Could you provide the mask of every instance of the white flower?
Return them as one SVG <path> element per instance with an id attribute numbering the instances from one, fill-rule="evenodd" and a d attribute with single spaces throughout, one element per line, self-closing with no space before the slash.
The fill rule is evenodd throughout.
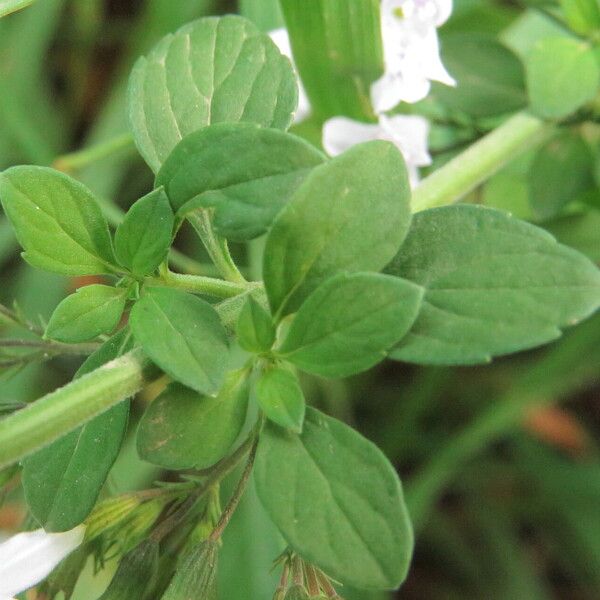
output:
<path id="1" fill-rule="evenodd" d="M 436 28 L 443 24 L 448 18 L 452 10 L 452 0 L 382 0 L 381 13 L 381 27 L 384 55 L 385 71 L 382 77 L 371 85 L 371 99 L 375 112 L 379 113 L 392 109 L 401 101 L 413 103 L 425 98 L 429 92 L 431 79 L 450 85 L 457 84 L 443 66 L 439 54 L 439 45 Z"/>
<path id="2" fill-rule="evenodd" d="M 269 35 L 274 42 L 278 47 L 281 53 L 290 59 L 295 68 L 289 36 L 286 28 L 280 28 L 269 32 Z M 311 109 L 309 99 L 299 78 L 298 77 L 299 92 L 298 105 L 294 120 L 294 122 L 299 123 L 309 116 Z"/>
<path id="3" fill-rule="evenodd" d="M 18 534 L 0 544 L 0 600 L 10 600 L 14 596 L 29 589 L 44 580 L 59 563 L 82 543 L 85 531 L 85 526 L 81 525 L 65 533 L 47 533 L 42 529 Z"/>
<path id="4" fill-rule="evenodd" d="M 387 116 L 381 113 L 377 124 L 362 123 L 345 117 L 334 117 L 326 122 L 323 129 L 323 146 L 327 153 L 333 156 L 340 154 L 356 144 L 377 139 L 390 141 L 398 147 L 406 161 L 412 187 L 417 184 L 419 179 L 417 167 L 431 164 L 431 159 L 427 147 L 427 141 L 429 130 L 429 123 L 424 117 L 403 115 Z"/>

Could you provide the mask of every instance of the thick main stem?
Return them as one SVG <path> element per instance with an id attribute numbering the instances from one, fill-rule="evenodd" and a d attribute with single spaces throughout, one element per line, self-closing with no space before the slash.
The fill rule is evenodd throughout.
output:
<path id="1" fill-rule="evenodd" d="M 513 116 L 500 126 L 423 180 L 413 193 L 412 208 L 414 212 L 455 203 L 491 176 L 503 166 L 521 152 L 534 147 L 546 139 L 552 133 L 554 126 L 526 112 L 522 112 Z"/>
<path id="2" fill-rule="evenodd" d="M 26 408 L 0 421 L 0 469 L 10 465 L 44 447 L 122 401 L 132 396 L 141 389 L 145 382 L 143 360 L 139 353 L 131 352 L 72 382 L 31 404 Z"/>

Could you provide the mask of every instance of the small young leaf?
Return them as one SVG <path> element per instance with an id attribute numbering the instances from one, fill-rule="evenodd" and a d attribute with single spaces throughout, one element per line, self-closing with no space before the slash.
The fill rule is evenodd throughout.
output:
<path id="1" fill-rule="evenodd" d="M 112 332 L 119 322 L 124 309 L 127 297 L 127 289 L 97 284 L 92 284 L 78 289 L 75 293 L 67 297 L 57 306 L 50 319 L 44 336 L 61 342 L 74 343 L 88 341 L 100 335 Z"/>
<path id="2" fill-rule="evenodd" d="M 14 227 L 18 240 L 25 251 L 23 257 L 33 266 L 50 271 L 68 275 L 111 273 L 111 266 L 115 261 L 107 223 L 92 193 L 83 185 L 69 176 L 49 168 L 33 166 L 17 166 L 0 173 L 0 198 L 5 212 Z"/>
<path id="3" fill-rule="evenodd" d="M 395 344 L 407 333 L 417 317 L 423 294 L 422 287 L 397 277 L 372 273 L 358 273 L 350 275 L 342 274 L 335 276 L 321 284 L 301 306 L 279 351 L 282 357 L 309 372 L 330 377 L 343 377 L 363 371 L 383 360 L 388 349 Z"/>
<path id="4" fill-rule="evenodd" d="M 133 204 L 127 213 L 124 220 L 117 229 L 115 235 L 115 251 L 119 263 L 137 275 L 143 276 L 153 272 L 160 264 L 166 256 L 172 240 L 174 220 L 174 216 L 168 198 L 163 189 L 159 188 L 151 192 Z"/>
<path id="5" fill-rule="evenodd" d="M 401 154 L 392 143 L 381 141 L 374 141 L 354 147 L 344 154 L 313 170 L 275 221 L 266 242 L 263 269 L 266 288 L 272 310 L 279 318 L 296 310 L 310 293 L 324 280 L 340 271 L 350 272 L 380 270 L 392 259 L 405 237 L 410 223 L 410 191 L 406 169 Z"/>
<path id="6" fill-rule="evenodd" d="M 436 98 L 451 109 L 464 112 L 474 117 L 484 117 L 508 113 L 524 107 L 527 102 L 524 69 L 517 56 L 493 36 L 470 32 L 445 35 L 443 41 L 443 54 L 444 64 L 458 83 L 455 88 L 441 84 L 434 84 L 432 89 Z"/>
<path id="7" fill-rule="evenodd" d="M 497 210 L 474 206 L 460 205 L 429 210 L 416 214 L 407 240 L 396 258 L 386 270 L 390 273 L 412 281 L 426 288 L 421 311 L 411 331 L 390 354 L 391 358 L 424 364 L 473 364 L 488 361 L 491 357 L 537 346 L 559 337 L 562 328 L 575 324 L 593 313 L 600 304 L 600 273 L 596 266 L 581 254 L 559 243 L 548 233 Z"/>
<path id="8" fill-rule="evenodd" d="M 558 119 L 565 117 L 577 110 L 596 96 L 600 83 L 600 66 L 597 61 L 592 47 L 588 43 L 564 37 L 544 38 L 537 43 L 526 61 L 527 83 L 531 105 L 534 112 L 543 118 Z"/>
<path id="9" fill-rule="evenodd" d="M 194 208 L 212 206 L 215 210 L 213 221 L 216 230 L 224 237 L 241 241 L 257 237 L 267 230 L 274 218 L 312 169 L 325 161 L 325 156 L 303 139 L 276 129 L 266 129 L 247 123 L 227 123 L 209 126 L 186 137 L 176 146 L 157 175 L 156 185 L 164 185 L 173 207 L 183 215 Z"/>
<path id="10" fill-rule="evenodd" d="M 399 480 L 395 470 L 379 449 L 348 426 L 308 407 L 303 432 L 300 436 L 286 431 L 273 424 L 267 424 L 261 435 L 255 466 L 255 480 L 259 496 L 265 508 L 291 547 L 302 556 L 342 583 L 360 588 L 394 589 L 403 581 L 407 572 L 413 548 L 413 535 Z"/>
<path id="11" fill-rule="evenodd" d="M 201 600 L 217 600 L 217 570 L 219 543 L 208 540 L 190 548 L 182 558 L 178 568 L 167 590 L 161 600 L 190 600 L 194 598 Z"/>
<path id="12" fill-rule="evenodd" d="M 129 102 L 130 121 L 135 141 L 141 154 L 155 173 L 179 141 L 187 135 L 212 123 L 242 121 L 285 130 L 290 126 L 297 103 L 298 89 L 295 75 L 289 60 L 281 54 L 268 35 L 261 33 L 250 21 L 238 16 L 204 18 L 186 25 L 173 34 L 163 38 L 147 56 L 138 60 L 130 77 Z"/>
<path id="13" fill-rule="evenodd" d="M 530 167 L 528 178 L 531 205 L 536 215 L 544 220 L 557 215 L 565 205 L 572 201 L 577 200 L 586 192 L 594 190 L 596 186 L 594 180 L 594 160 L 591 150 L 581 137 L 570 132 L 565 132 L 547 143 L 538 151 Z"/>
<path id="14" fill-rule="evenodd" d="M 26 500 L 34 517 L 48 531 L 68 531 L 82 522 L 92 510 L 120 449 L 127 426 L 129 411 L 129 401 L 121 403 L 83 426 L 58 440 L 25 460 L 22 479 Z M 132 337 L 128 329 L 123 329 L 109 340 L 83 363 L 75 376 L 78 377 L 90 372 L 131 349 Z"/>
<path id="15" fill-rule="evenodd" d="M 156 576 L 159 558 L 159 542 L 150 538 L 143 541 L 137 546 L 128 552 L 121 560 L 114 576 L 106 591 L 100 596 L 99 600 L 142 600 L 146 597 L 146 593 Z"/>
<path id="16" fill-rule="evenodd" d="M 237 329 L 238 341 L 241 347 L 249 352 L 258 353 L 265 352 L 270 350 L 275 340 L 275 328 L 270 314 L 250 295 L 241 310 L 237 325 Z"/>
<path id="17" fill-rule="evenodd" d="M 147 289 L 142 297 L 134 306 L 130 315 L 130 324 L 135 338 L 152 361 L 172 377 L 187 386 L 203 394 L 213 395 L 220 389 L 228 363 L 228 343 L 225 331 L 214 308 L 202 299 L 182 291 L 159 287 Z"/>
<path id="18" fill-rule="evenodd" d="M 142 418 L 137 436 L 137 445 L 139 454 L 144 460 L 169 469 L 208 468 L 224 456 L 238 436 L 245 422 L 248 402 L 247 374 L 243 371 L 233 371 L 228 374 L 225 384 L 216 398 L 203 396 L 179 384 L 171 384 L 150 406 Z"/>
<path id="19" fill-rule="evenodd" d="M 305 399 L 297 377 L 293 372 L 283 367 L 268 368 L 256 381 L 254 390 L 258 403 L 267 417 L 275 423 L 298 433 L 302 431 L 305 412 Z"/>

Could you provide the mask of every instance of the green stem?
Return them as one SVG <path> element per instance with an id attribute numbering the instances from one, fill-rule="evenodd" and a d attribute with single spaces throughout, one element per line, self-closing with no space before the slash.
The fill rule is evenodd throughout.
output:
<path id="1" fill-rule="evenodd" d="M 246 466 L 233 494 L 223 512 L 216 526 L 208 538 L 212 541 L 216 541 L 220 538 L 232 517 L 246 489 L 253 467 L 256 456 L 259 438 L 258 432 L 255 432 Z"/>
<path id="2" fill-rule="evenodd" d="M 492 175 L 521 152 L 534 147 L 546 139 L 552 133 L 554 126 L 526 112 L 521 112 L 511 118 L 423 180 L 413 193 L 412 204 L 414 212 L 455 203 Z"/>
<path id="3" fill-rule="evenodd" d="M 202 241 L 211 259 L 223 277 L 229 281 L 236 283 L 246 283 L 245 279 L 236 266 L 231 256 L 225 239 L 221 238 L 215 233 L 212 225 L 210 211 L 203 209 L 185 215 L 198 234 Z"/>
<path id="4" fill-rule="evenodd" d="M 145 383 L 143 361 L 138 353 L 132 352 L 117 359 L 47 395 L 23 409 L 0 421 L 0 469 L 14 463 L 44 447 L 139 391 Z"/>
<path id="5" fill-rule="evenodd" d="M 234 297 L 244 293 L 262 284 L 237 283 L 209 277 L 193 275 L 189 275 L 174 273 L 169 271 L 159 278 L 152 278 L 148 280 L 150 284 L 165 286 L 183 290 L 193 293 L 205 294 L 226 299 Z"/>
<path id="6" fill-rule="evenodd" d="M 119 152 L 126 150 L 130 150 L 134 148 L 133 139 L 130 133 L 126 133 L 117 136 L 106 141 L 78 151 L 57 157 L 53 163 L 53 167 L 64 172 L 70 172 L 79 170 Z"/>

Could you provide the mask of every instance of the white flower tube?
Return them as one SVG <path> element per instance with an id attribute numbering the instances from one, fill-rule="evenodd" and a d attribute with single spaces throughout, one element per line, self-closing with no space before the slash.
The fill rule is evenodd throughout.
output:
<path id="1" fill-rule="evenodd" d="M 455 81 L 447 72 L 440 59 L 437 28 L 447 20 L 452 10 L 452 0 L 382 0 L 381 11 L 381 27 L 384 55 L 385 70 L 383 76 L 371 85 L 371 99 L 375 112 L 379 113 L 390 110 L 402 101 L 413 103 L 425 98 L 429 92 L 431 79 L 449 85 L 456 85 Z"/>
<path id="2" fill-rule="evenodd" d="M 403 115 L 388 116 L 381 114 L 379 118 L 379 122 L 375 124 L 362 123 L 345 117 L 334 117 L 326 122 L 323 129 L 323 146 L 327 153 L 332 156 L 340 154 L 356 144 L 373 140 L 384 140 L 392 142 L 399 148 L 406 162 L 411 184 L 413 187 L 419 182 L 418 167 L 431 164 L 431 158 L 428 152 L 427 140 L 429 131 L 429 125 L 427 120 L 421 116 Z"/>
<path id="3" fill-rule="evenodd" d="M 282 54 L 290 59 L 295 68 L 289 36 L 286 28 L 280 28 L 269 32 L 269 35 L 279 49 Z M 299 91 L 298 105 L 294 120 L 295 123 L 299 123 L 309 116 L 311 109 L 310 103 L 301 81 L 298 77 Z"/>
<path id="4" fill-rule="evenodd" d="M 85 531 L 85 526 L 81 525 L 65 533 L 46 533 L 43 529 L 17 534 L 0 544 L 0 600 L 11 600 L 15 595 L 25 591 L 44 580 L 60 562 L 82 543 Z"/>

